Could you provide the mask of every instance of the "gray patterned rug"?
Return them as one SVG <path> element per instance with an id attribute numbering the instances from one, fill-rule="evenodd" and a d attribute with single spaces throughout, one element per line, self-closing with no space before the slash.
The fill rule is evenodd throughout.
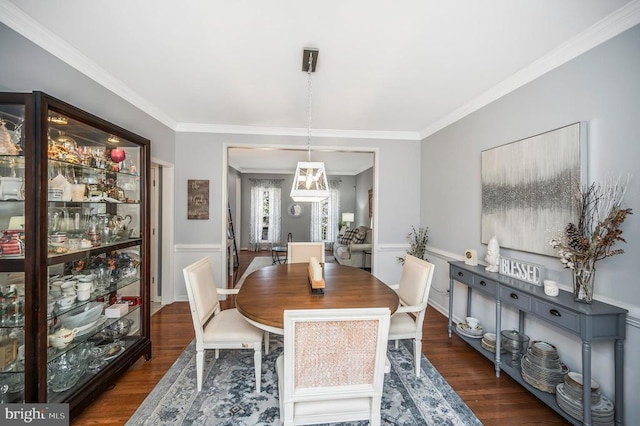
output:
<path id="1" fill-rule="evenodd" d="M 213 351 L 206 351 L 203 389 L 199 394 L 196 390 L 195 349 L 194 341 L 189 345 L 126 424 L 131 426 L 138 425 L 279 425 L 279 414 L 277 376 L 275 372 L 275 360 L 282 351 L 282 337 L 271 335 L 270 353 L 262 360 L 262 393 L 256 394 L 253 371 L 253 351 L 233 350 L 221 350 L 219 359 L 214 362 Z M 410 341 L 402 341 L 397 352 L 390 343 L 388 354 L 391 365 L 391 372 L 385 375 L 384 390 L 382 401 L 382 425 L 480 425 L 482 424 L 426 358 L 422 355 L 421 376 L 416 378 L 413 368 Z M 349 423 L 349 425 L 366 425 L 367 422 Z"/>

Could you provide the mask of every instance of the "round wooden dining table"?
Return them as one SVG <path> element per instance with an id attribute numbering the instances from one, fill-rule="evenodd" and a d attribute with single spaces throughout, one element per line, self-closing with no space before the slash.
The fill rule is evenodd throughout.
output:
<path id="1" fill-rule="evenodd" d="M 263 267 L 253 272 L 245 280 L 236 297 L 236 308 L 249 322 L 270 333 L 283 334 L 283 314 L 285 310 L 302 309 L 370 308 L 375 307 L 388 307 L 393 315 L 398 306 L 399 299 L 395 291 L 367 271 L 358 268 L 326 262 L 323 266 L 323 277 L 325 281 L 324 294 L 312 294 L 308 278 L 308 263 L 293 263 Z"/>

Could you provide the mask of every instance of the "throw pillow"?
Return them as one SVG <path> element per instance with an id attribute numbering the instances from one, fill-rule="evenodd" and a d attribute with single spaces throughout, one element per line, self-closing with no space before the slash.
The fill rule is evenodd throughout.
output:
<path id="1" fill-rule="evenodd" d="M 357 231 L 358 231 L 356 235 L 352 241 L 352 243 L 357 244 L 361 244 L 365 241 L 368 229 L 364 228 L 358 228 Z"/>
<path id="2" fill-rule="evenodd" d="M 352 241 L 358 234 L 358 230 L 356 229 L 348 229 L 340 238 L 339 240 L 340 244 L 347 245 L 349 245 Z"/>

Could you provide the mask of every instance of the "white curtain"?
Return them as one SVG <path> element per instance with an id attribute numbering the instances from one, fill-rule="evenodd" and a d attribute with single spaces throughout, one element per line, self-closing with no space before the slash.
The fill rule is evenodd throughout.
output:
<path id="1" fill-rule="evenodd" d="M 280 242 L 281 236 L 281 223 L 282 219 L 281 212 L 281 188 L 283 181 L 282 179 L 267 180 L 265 179 L 250 179 L 251 185 L 251 209 L 250 213 L 251 217 L 250 228 L 250 244 L 256 244 L 262 242 L 276 243 Z M 268 225 L 268 231 L 267 240 L 262 240 L 263 214 L 263 207 L 265 199 L 265 191 L 269 196 Z"/>
<path id="2" fill-rule="evenodd" d="M 310 234 L 312 242 L 316 242 L 327 241 L 331 242 L 336 239 L 338 231 L 337 227 L 339 222 L 338 218 L 340 205 L 339 181 L 330 181 L 329 184 L 330 197 L 324 201 L 311 203 L 311 215 Z M 327 232 L 326 239 L 323 239 L 322 228 L 324 215 L 326 215 L 327 221 Z"/>

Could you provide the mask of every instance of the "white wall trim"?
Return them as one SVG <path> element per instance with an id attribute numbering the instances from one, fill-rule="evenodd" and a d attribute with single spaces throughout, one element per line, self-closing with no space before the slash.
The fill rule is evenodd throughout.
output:
<path id="1" fill-rule="evenodd" d="M 633 0 L 593 25 L 586 30 L 560 45 L 547 54 L 501 82 L 474 99 L 455 110 L 452 113 L 420 131 L 421 140 L 450 125 L 468 115 L 569 61 L 619 34 L 640 23 L 640 0 Z"/>
<path id="2" fill-rule="evenodd" d="M 213 253 L 216 252 L 221 252 L 224 248 L 226 251 L 226 245 L 216 244 L 177 244 L 173 247 L 175 247 L 174 252 L 178 253 L 209 252 Z"/>
<path id="3" fill-rule="evenodd" d="M 150 163 L 159 165 L 163 182 L 161 198 L 162 206 L 162 234 L 163 240 L 161 257 L 162 259 L 161 273 L 162 281 L 162 286 L 161 305 L 172 304 L 175 285 L 174 278 L 174 268 L 175 264 L 174 251 L 175 228 L 174 223 L 174 207 L 175 203 L 174 174 L 174 164 L 152 157 Z"/>
<path id="4" fill-rule="evenodd" d="M 308 129 L 304 128 L 263 127 L 255 126 L 226 125 L 198 123 L 178 123 L 176 127 L 176 132 L 183 132 L 225 134 L 262 135 L 283 136 L 300 136 L 307 137 Z M 378 139 L 401 140 L 417 141 L 421 140 L 420 132 L 402 131 L 374 131 L 352 130 L 320 129 L 311 129 L 311 136 L 315 138 L 335 138 L 358 139 Z"/>

